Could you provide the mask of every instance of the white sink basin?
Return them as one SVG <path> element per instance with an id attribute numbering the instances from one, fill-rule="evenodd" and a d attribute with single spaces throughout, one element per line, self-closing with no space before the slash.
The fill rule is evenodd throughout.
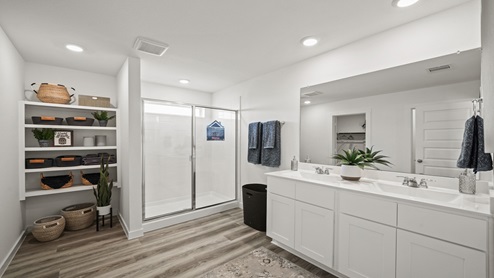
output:
<path id="1" fill-rule="evenodd" d="M 339 175 L 335 175 L 319 174 L 310 172 L 298 171 L 292 171 L 294 172 L 289 172 L 290 177 L 296 177 L 300 178 L 314 181 L 318 181 L 332 183 L 337 183 L 342 181 L 341 177 Z"/>
<path id="2" fill-rule="evenodd" d="M 383 192 L 395 194 L 404 195 L 413 198 L 418 198 L 441 202 L 452 202 L 460 197 L 460 193 L 443 191 L 437 191 L 432 189 L 416 188 L 407 187 L 402 185 L 393 185 L 382 183 L 375 183 L 377 189 Z"/>

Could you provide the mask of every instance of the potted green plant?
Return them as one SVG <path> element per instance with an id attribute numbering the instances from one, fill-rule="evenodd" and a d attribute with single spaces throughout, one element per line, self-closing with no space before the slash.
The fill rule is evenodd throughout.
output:
<path id="1" fill-rule="evenodd" d="M 54 138 L 54 130 L 52 129 L 47 128 L 39 129 L 36 128 L 32 130 L 32 132 L 34 136 L 38 141 L 40 147 L 50 147 Z"/>
<path id="2" fill-rule="evenodd" d="M 97 111 L 91 113 L 96 120 L 98 120 L 99 124 L 99 125 L 104 127 L 107 126 L 108 121 L 116 117 L 114 116 L 116 115 L 110 116 L 108 115 L 108 111 Z"/>
<path id="3" fill-rule="evenodd" d="M 112 192 L 113 184 L 113 180 L 109 179 L 109 174 L 108 170 L 110 157 L 107 161 L 105 166 L 103 155 L 101 158 L 100 171 L 100 175 L 99 179 L 98 184 L 93 187 L 93 192 L 96 199 L 97 205 L 97 209 L 100 215 L 106 215 L 110 213 Z"/>
<path id="4" fill-rule="evenodd" d="M 384 159 L 388 157 L 386 156 L 378 154 L 382 151 L 373 151 L 373 147 L 362 150 L 354 149 L 343 150 L 343 154 L 339 154 L 333 155 L 333 159 L 337 160 L 341 166 L 341 170 L 340 174 L 342 178 L 346 180 L 357 181 L 361 178 L 362 174 L 362 170 L 367 167 L 378 169 L 375 164 L 381 164 L 389 167 L 391 163 Z"/>

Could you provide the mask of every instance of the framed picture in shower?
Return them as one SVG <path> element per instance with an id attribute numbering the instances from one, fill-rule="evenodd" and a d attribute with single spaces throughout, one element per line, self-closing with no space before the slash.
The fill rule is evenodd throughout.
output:
<path id="1" fill-rule="evenodd" d="M 207 141 L 224 141 L 224 128 L 221 123 L 215 120 L 210 124 L 207 127 Z"/>

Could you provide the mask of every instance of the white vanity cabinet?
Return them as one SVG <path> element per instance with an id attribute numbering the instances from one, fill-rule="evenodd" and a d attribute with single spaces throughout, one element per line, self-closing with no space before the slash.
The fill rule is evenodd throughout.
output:
<path id="1" fill-rule="evenodd" d="M 369 186 L 368 181 L 351 183 L 345 182 L 335 183 L 331 177 L 322 176 L 314 181 L 309 181 L 291 171 L 282 171 L 268 175 L 267 234 L 273 239 L 273 243 L 339 277 L 360 278 L 494 278 L 493 239 L 494 218 L 486 212 L 479 202 L 478 211 L 474 211 L 469 203 L 473 198 L 458 199 L 465 208 L 420 200 L 410 197 L 400 198 L 383 194 L 378 191 L 366 191 Z"/>
<path id="2" fill-rule="evenodd" d="M 487 277 L 487 258 L 485 252 L 487 248 L 487 221 L 466 216 L 407 205 L 399 204 L 398 225 L 397 246 L 397 278 L 429 277 L 434 278 L 462 278 Z"/>
<path id="3" fill-rule="evenodd" d="M 333 239 L 334 215 L 333 211 L 298 201 L 295 201 L 295 249 L 309 257 L 330 267 L 333 265 Z"/>
<path id="4" fill-rule="evenodd" d="M 273 239 L 293 249 L 295 244 L 294 238 L 295 216 L 295 200 L 272 193 L 268 193 L 267 198 L 267 235 Z"/>
<path id="5" fill-rule="evenodd" d="M 333 244 L 334 222 L 334 190 L 327 187 L 301 182 L 296 182 L 284 179 L 268 177 L 267 216 L 267 235 L 277 242 L 295 250 L 318 262 L 330 267 L 333 265 Z"/>
<path id="6" fill-rule="evenodd" d="M 338 240 L 338 271 L 350 277 L 367 278 L 390 278 L 395 277 L 396 231 L 396 221 L 397 205 L 396 203 L 370 197 L 364 195 L 345 192 L 340 192 L 339 197 L 340 206 L 339 211 L 338 229 L 339 233 Z"/>

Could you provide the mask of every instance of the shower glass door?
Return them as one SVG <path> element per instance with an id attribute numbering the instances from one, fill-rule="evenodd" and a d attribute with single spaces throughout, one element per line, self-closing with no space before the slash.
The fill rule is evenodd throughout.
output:
<path id="1" fill-rule="evenodd" d="M 143 105 L 143 157 L 144 169 L 143 173 L 144 185 L 144 218 L 148 219 L 192 209 L 192 173 L 191 168 L 192 162 L 191 158 L 192 148 L 192 114 L 193 108 L 189 106 L 170 104 L 154 101 L 144 100 Z"/>
<path id="2" fill-rule="evenodd" d="M 195 109 L 195 204 L 195 208 L 202 208 L 234 200 L 236 200 L 236 112 L 227 110 L 197 107 Z"/>
<path id="3" fill-rule="evenodd" d="M 235 200 L 236 196 L 236 132 L 237 115 L 236 111 L 167 103 L 162 101 L 143 100 L 143 193 L 144 219 L 148 220 L 159 217 L 203 208 Z"/>

